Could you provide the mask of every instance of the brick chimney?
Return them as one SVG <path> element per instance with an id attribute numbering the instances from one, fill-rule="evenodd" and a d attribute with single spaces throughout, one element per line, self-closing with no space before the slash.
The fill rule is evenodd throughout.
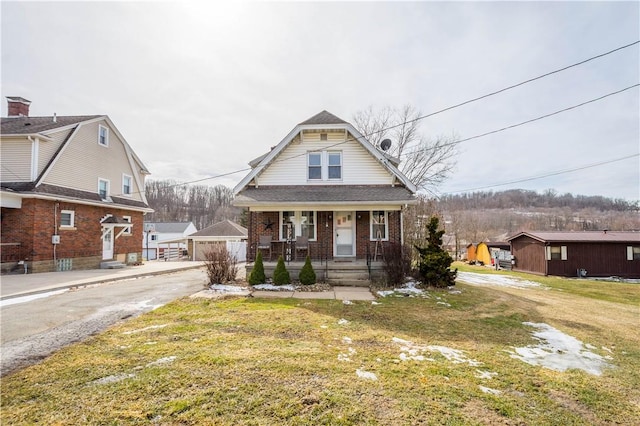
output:
<path id="1" fill-rule="evenodd" d="M 29 109 L 31 101 L 28 100 L 21 97 L 13 96 L 7 96 L 8 102 L 8 117 L 18 117 L 22 116 L 29 117 Z"/>

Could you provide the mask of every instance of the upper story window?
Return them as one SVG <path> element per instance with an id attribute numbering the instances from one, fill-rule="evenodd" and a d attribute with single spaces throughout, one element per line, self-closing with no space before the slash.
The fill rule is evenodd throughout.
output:
<path id="1" fill-rule="evenodd" d="M 99 178 L 98 181 L 98 192 L 102 200 L 107 200 L 109 196 L 109 181 L 105 179 Z"/>
<path id="2" fill-rule="evenodd" d="M 132 193 L 132 177 L 127 175 L 123 174 L 122 183 L 122 191 L 123 195 L 131 195 Z"/>
<path id="3" fill-rule="evenodd" d="M 339 152 L 328 152 L 328 178 L 331 180 L 337 180 L 342 179 L 342 154 Z"/>
<path id="4" fill-rule="evenodd" d="M 371 211 L 370 222 L 370 240 L 381 240 L 385 241 L 388 240 L 388 212 L 384 211 Z"/>
<path id="5" fill-rule="evenodd" d="M 314 180 L 322 181 L 331 180 L 342 180 L 342 152 L 333 152 L 323 151 L 321 152 L 309 152 L 307 155 L 307 162 L 308 166 L 307 179 L 311 181 Z"/>
<path id="6" fill-rule="evenodd" d="M 75 211 L 71 210 L 62 210 L 61 212 L 61 216 L 60 227 L 63 228 L 70 228 L 74 227 L 75 223 Z"/>
<path id="7" fill-rule="evenodd" d="M 109 130 L 106 126 L 99 125 L 98 138 L 98 144 L 106 147 L 109 145 Z"/>
<path id="8" fill-rule="evenodd" d="M 308 154 L 308 180 L 322 180 L 322 153 L 317 152 L 313 152 Z"/>

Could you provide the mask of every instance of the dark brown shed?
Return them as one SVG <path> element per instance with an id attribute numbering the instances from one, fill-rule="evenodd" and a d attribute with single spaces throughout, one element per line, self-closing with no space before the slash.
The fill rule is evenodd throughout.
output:
<path id="1" fill-rule="evenodd" d="M 606 231 L 586 231 L 582 232 L 521 232 L 507 239 L 511 245 L 511 252 L 516 260 L 512 270 L 549 275 L 572 277 L 577 276 L 584 270 L 584 276 L 599 277 L 617 276 L 627 278 L 640 278 L 640 232 Z"/>

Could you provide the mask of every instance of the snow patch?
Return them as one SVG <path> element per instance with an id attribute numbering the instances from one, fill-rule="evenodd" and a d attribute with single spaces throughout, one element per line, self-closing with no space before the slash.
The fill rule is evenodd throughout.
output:
<path id="1" fill-rule="evenodd" d="M 343 300 L 343 304 L 346 305 L 352 305 L 353 303 L 349 300 Z"/>
<path id="2" fill-rule="evenodd" d="M 377 380 L 377 376 L 374 373 L 365 371 L 360 369 L 357 369 L 356 371 L 356 375 L 360 378 L 370 380 Z"/>
<path id="3" fill-rule="evenodd" d="M 237 294 L 241 295 L 248 294 L 249 290 L 247 287 L 242 287 L 230 285 L 217 284 L 213 284 L 209 286 L 210 290 L 216 293 L 233 294 Z"/>
<path id="4" fill-rule="evenodd" d="M 381 303 L 374 301 L 372 301 L 371 304 L 374 305 L 381 305 Z"/>
<path id="5" fill-rule="evenodd" d="M 493 389 L 479 385 L 479 388 L 485 393 L 495 395 L 500 395 L 502 392 L 498 390 Z"/>
<path id="6" fill-rule="evenodd" d="M 430 298 L 429 297 L 428 293 L 422 289 L 416 288 L 417 283 L 413 281 L 408 281 L 401 287 L 395 288 L 392 290 L 385 290 L 377 291 L 377 295 L 381 297 L 395 296 L 396 297 L 404 297 L 408 296 L 411 297 L 418 296 L 426 298 Z"/>
<path id="7" fill-rule="evenodd" d="M 480 379 L 491 379 L 494 377 L 498 375 L 499 374 L 495 372 L 485 371 L 477 369 L 476 372 L 478 373 L 474 376 Z"/>
<path id="8" fill-rule="evenodd" d="M 489 274 L 484 274 L 465 272 L 458 272 L 457 279 L 471 285 L 484 286 L 496 286 L 514 288 L 540 288 L 544 286 L 539 283 L 510 276 Z"/>
<path id="9" fill-rule="evenodd" d="M 604 368 L 610 366 L 603 357 L 588 350 L 582 342 L 571 336 L 567 335 L 545 323 L 537 323 L 525 322 L 522 324 L 540 330 L 532 333 L 533 337 L 537 339 L 540 344 L 519 348 L 514 348 L 515 353 L 511 352 L 511 357 L 525 362 L 532 365 L 539 365 L 557 371 L 563 372 L 569 369 L 580 369 L 590 374 L 600 376 Z"/>
<path id="10" fill-rule="evenodd" d="M 464 351 L 450 348 L 443 346 L 432 345 L 427 347 L 430 351 L 434 352 L 438 352 L 442 355 L 448 360 L 455 364 L 460 363 L 466 363 L 472 366 L 479 366 L 483 364 L 476 360 L 465 357 Z"/>
<path id="11" fill-rule="evenodd" d="M 171 356 L 167 357 L 164 357 L 152 362 L 148 363 L 145 367 L 149 367 L 161 365 L 173 362 L 177 357 L 175 356 Z"/>
<path id="12" fill-rule="evenodd" d="M 337 322 L 339 326 L 340 325 L 345 325 L 349 323 L 349 321 L 345 319 L 341 319 Z"/>
<path id="13" fill-rule="evenodd" d="M 97 385 L 101 385 L 119 382 L 123 380 L 124 380 L 135 377 L 137 375 L 130 373 L 123 373 L 116 375 L 112 375 L 98 379 L 92 382 L 93 384 Z"/>
<path id="14" fill-rule="evenodd" d="M 342 338 L 342 342 L 346 344 L 350 344 L 352 343 L 352 339 L 348 337 L 346 337 L 346 336 Z"/>
<path id="15" fill-rule="evenodd" d="M 279 286 L 271 284 L 260 284 L 252 286 L 255 290 L 259 290 L 280 291 L 295 291 L 296 287 L 292 285 L 288 284 L 289 285 L 279 285 Z"/>
<path id="16" fill-rule="evenodd" d="M 45 298 L 56 295 L 62 294 L 70 290 L 68 289 L 63 289 L 61 290 L 51 291 L 49 292 L 19 297 L 11 298 L 4 300 L 0 301 L 0 307 L 10 306 L 16 304 L 24 303 L 39 299 Z"/>

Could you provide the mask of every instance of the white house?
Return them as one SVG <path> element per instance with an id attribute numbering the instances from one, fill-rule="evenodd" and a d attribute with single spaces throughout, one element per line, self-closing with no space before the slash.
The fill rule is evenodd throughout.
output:
<path id="1" fill-rule="evenodd" d="M 166 260 L 171 259 L 176 259 L 182 257 L 184 251 L 188 249 L 187 242 L 187 236 L 198 231 L 192 222 L 145 222 L 144 226 L 143 241 L 143 256 L 148 260 L 162 259 Z"/>

